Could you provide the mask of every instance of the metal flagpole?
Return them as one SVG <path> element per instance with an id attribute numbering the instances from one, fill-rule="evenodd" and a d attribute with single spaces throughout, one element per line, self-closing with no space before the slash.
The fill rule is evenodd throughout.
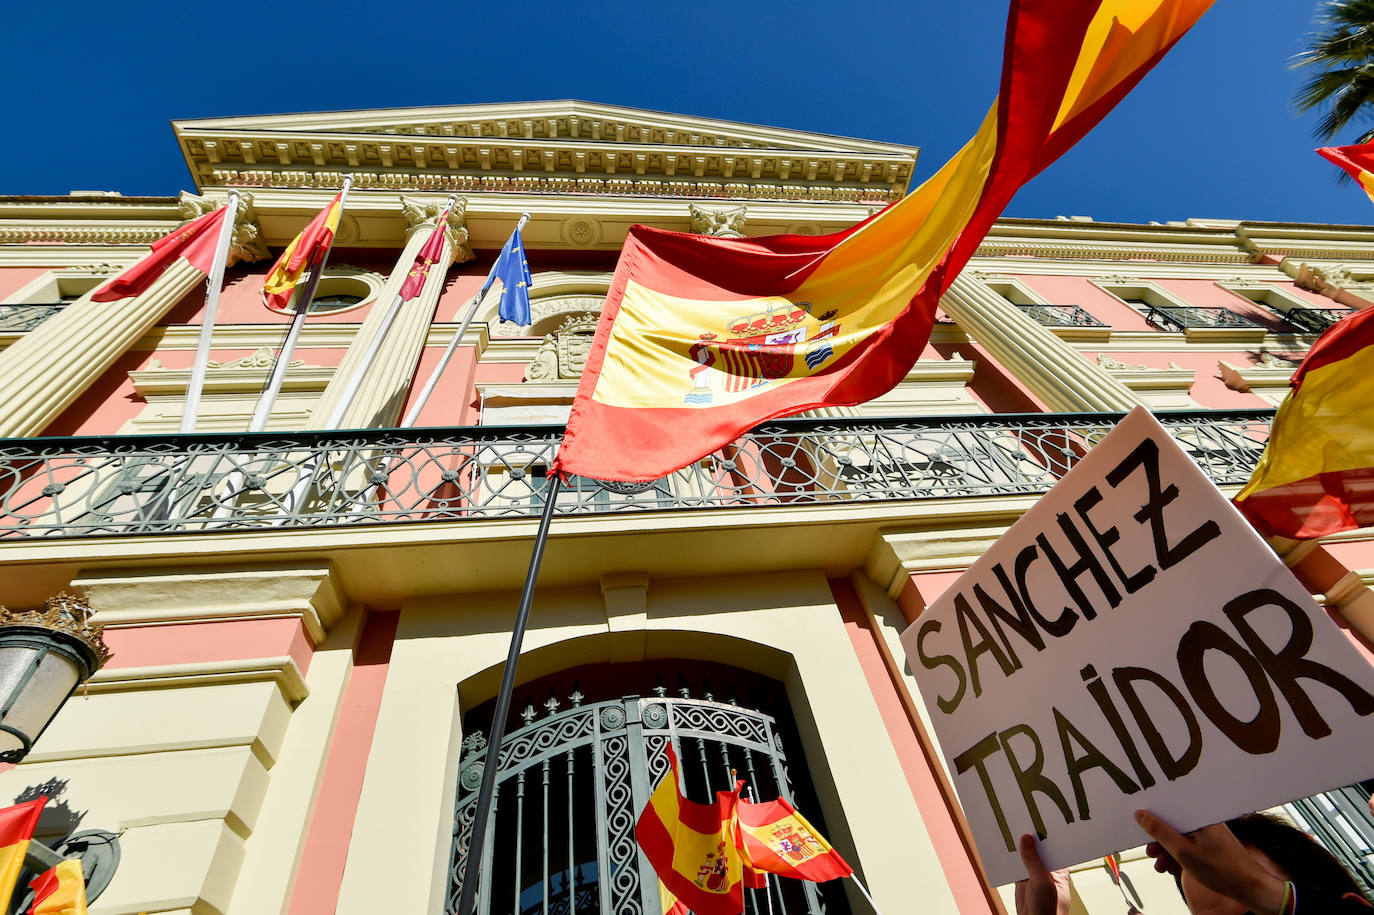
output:
<path id="1" fill-rule="evenodd" d="M 875 915 L 881 915 L 881 913 L 872 897 L 868 891 L 858 878 L 856 874 L 851 874 L 849 877 L 858 888 L 874 911 Z"/>
<path id="2" fill-rule="evenodd" d="M 338 426 L 360 390 L 366 375 L 377 356 L 386 336 L 399 313 L 404 301 L 398 291 L 391 302 L 379 328 L 370 340 L 357 368 L 347 381 L 347 385 L 321 427 L 326 430 L 335 430 Z M 289 505 L 293 508 L 300 504 L 305 495 L 318 462 L 315 456 L 302 469 L 300 479 L 290 494 Z M 458 195 L 454 194 L 448 198 L 449 209 L 455 204 Z"/>
<path id="3" fill-rule="evenodd" d="M 503 674 L 483 765 L 483 775 L 478 797 L 467 861 L 457 913 L 461 915 L 474 915 L 478 880 L 483 853 L 500 755 L 522 644 L 530 613 L 535 586 L 550 524 L 560 487 L 560 478 L 554 474 L 549 479 L 545 503 L 536 536 Z"/>
<path id="4" fill-rule="evenodd" d="M 310 279 L 298 299 L 290 328 L 276 359 L 265 390 L 260 397 L 247 429 L 250 433 L 263 431 L 269 419 L 302 328 L 334 243 L 333 235 L 316 263 L 312 265 Z M 219 503 L 212 516 L 212 520 L 221 520 L 232 514 L 233 510 L 229 503 L 244 483 L 247 474 L 242 470 L 236 470 L 226 476 Z M 339 211 L 341 216 L 353 178 L 346 174 L 339 199 Z"/>
<path id="5" fill-rule="evenodd" d="M 419 394 L 415 402 L 402 421 L 400 427 L 407 428 L 414 426 L 423 408 L 432 394 L 434 389 L 466 332 L 481 300 L 491 285 L 489 276 L 489 282 L 485 283 L 482 289 L 473 299 L 456 333 L 447 346 Z M 519 232 L 530 219 L 529 213 L 523 213 L 514 231 Z"/>
<path id="6" fill-rule="evenodd" d="M 180 434 L 194 433 L 205 379 L 220 295 L 241 194 L 236 190 L 230 190 L 220 234 L 208 282 L 207 298 L 199 335 L 196 354 L 179 429 Z"/>
<path id="7" fill-rule="evenodd" d="M 310 279 L 297 301 L 294 317 L 286 339 L 282 346 L 267 385 L 260 399 L 247 431 L 256 432 L 264 430 L 283 382 L 285 373 L 300 334 L 306 316 L 312 304 L 317 287 L 323 274 L 334 243 L 333 235 L 316 264 L 312 266 Z M 339 208 L 341 215 L 353 178 L 350 174 L 344 178 L 342 190 L 339 199 Z"/>

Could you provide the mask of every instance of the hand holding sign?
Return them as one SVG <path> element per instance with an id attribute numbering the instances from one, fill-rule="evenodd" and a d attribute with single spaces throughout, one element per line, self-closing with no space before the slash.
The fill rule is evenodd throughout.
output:
<path id="1" fill-rule="evenodd" d="M 1366 751 L 1374 731 L 1374 672 L 1252 529 L 1144 409 L 1133 412 L 906 631 L 902 638 L 992 883 L 1008 883 L 1024 874 L 1013 838 L 1029 830 L 1041 836 L 1044 858 L 1053 868 L 1140 844 L 1145 838 L 1131 821 L 1131 810 L 1146 806 L 1186 830 L 1369 776 Z"/>

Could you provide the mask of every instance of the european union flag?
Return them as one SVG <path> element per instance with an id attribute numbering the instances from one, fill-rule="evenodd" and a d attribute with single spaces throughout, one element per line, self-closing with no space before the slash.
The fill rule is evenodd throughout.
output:
<path id="1" fill-rule="evenodd" d="M 500 280 L 502 285 L 498 307 L 498 314 L 501 319 L 524 327 L 531 323 L 531 314 L 529 300 L 529 288 L 532 281 L 519 228 L 517 228 L 506 242 L 488 276 L 482 291 L 484 294 L 496 280 Z"/>

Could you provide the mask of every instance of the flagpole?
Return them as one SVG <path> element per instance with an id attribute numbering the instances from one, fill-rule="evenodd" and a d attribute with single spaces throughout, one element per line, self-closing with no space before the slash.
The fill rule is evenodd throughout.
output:
<path id="1" fill-rule="evenodd" d="M 180 434 L 194 433 L 201 400 L 221 291 L 240 198 L 238 190 L 230 190 L 214 259 L 209 277 L 205 309 L 202 317 L 197 349 L 179 429 Z"/>
<path id="2" fill-rule="evenodd" d="M 498 767 L 522 644 L 530 613 L 535 586 L 561 482 L 557 475 L 550 475 L 544 505 L 536 536 L 499 691 L 483 766 L 483 774 L 479 792 L 459 904 L 457 910 L 458 915 L 474 915 L 477 887 Z"/>
<path id="3" fill-rule="evenodd" d="M 365 377 L 380 351 L 385 338 L 398 315 L 404 300 L 399 291 L 393 298 L 376 333 L 371 338 L 357 368 L 349 378 L 346 386 L 322 425 L 323 429 L 332 431 L 336 429 L 359 392 Z M 289 496 L 289 506 L 293 508 L 303 500 L 318 462 L 313 456 L 303 469 L 299 480 Z M 449 209 L 456 203 L 458 195 L 453 193 L 448 199 Z"/>
<path id="4" fill-rule="evenodd" d="M 876 915 L 882 915 L 874 900 L 865 887 L 860 881 L 855 873 L 851 873 L 849 877 L 860 891 L 871 907 Z"/>
<path id="5" fill-rule="evenodd" d="M 457 331 L 442 354 L 438 363 L 431 373 L 421 390 L 415 402 L 400 424 L 400 429 L 413 427 L 457 348 L 460 344 L 483 297 L 492 284 L 488 281 L 472 300 Z M 530 218 L 529 213 L 523 213 L 514 231 L 518 234 Z"/>
<path id="6" fill-rule="evenodd" d="M 279 353 L 267 386 L 259 400 L 247 432 L 259 432 L 265 429 L 284 379 L 285 372 L 293 354 L 306 316 L 312 304 L 315 293 L 323 274 L 335 240 L 335 234 L 331 234 L 329 242 L 319 259 L 312 267 L 310 279 L 297 301 L 291 327 Z M 350 174 L 344 177 L 338 205 L 341 215 L 353 180 Z"/>

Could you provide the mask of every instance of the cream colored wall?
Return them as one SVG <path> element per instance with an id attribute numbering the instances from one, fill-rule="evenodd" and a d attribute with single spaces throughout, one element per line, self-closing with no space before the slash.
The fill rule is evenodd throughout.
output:
<path id="1" fill-rule="evenodd" d="M 25 788 L 53 778 L 68 780 L 64 800 L 85 814 L 80 827 L 119 831 L 122 856 L 112 883 L 91 907 L 92 915 L 177 912 L 213 915 L 282 912 L 351 656 L 351 634 L 357 623 L 350 617 L 322 643 L 305 678 L 290 657 L 245 658 L 231 662 L 177 663 L 141 668 L 108 667 L 91 679 L 88 697 L 73 696 L 24 762 L 0 775 L 0 797 L 15 797 Z M 113 628 L 227 621 L 248 618 L 295 618 L 320 637 L 341 618 L 343 606 L 327 565 L 185 570 L 173 574 L 90 569 L 72 583 L 89 595 L 98 620 Z"/>
<path id="2" fill-rule="evenodd" d="M 922 912 L 958 912 L 931 845 L 918 841 L 892 842 L 895 823 L 903 836 L 924 836 L 921 820 L 822 573 L 802 572 L 743 577 L 651 580 L 637 575 L 603 577 L 602 586 L 546 591 L 537 595 L 520 675 L 523 681 L 578 664 L 660 658 L 705 658 L 752 669 L 785 682 L 832 838 L 860 869 L 879 904 L 887 911 L 910 911 L 912 886 L 921 887 Z M 446 891 L 462 708 L 489 698 L 496 687 L 517 595 L 505 592 L 420 598 L 404 602 L 341 892 L 339 913 L 439 912 Z M 405 798 L 398 801 L 397 785 L 406 785 Z"/>

